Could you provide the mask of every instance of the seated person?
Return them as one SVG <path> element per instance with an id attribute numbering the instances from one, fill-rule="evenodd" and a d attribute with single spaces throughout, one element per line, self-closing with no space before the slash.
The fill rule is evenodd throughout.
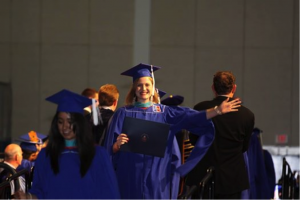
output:
<path id="1" fill-rule="evenodd" d="M 0 175 L 1 181 L 2 181 L 6 180 L 9 176 L 15 173 L 16 173 L 16 169 L 21 163 L 23 158 L 22 153 L 21 147 L 19 145 L 15 144 L 10 144 L 5 148 L 4 153 L 4 164 L 6 164 L 6 167 L 0 168 Z M 21 176 L 19 176 L 17 180 L 16 178 L 16 181 L 11 181 L 10 183 L 11 191 L 11 195 L 14 195 L 15 191 L 15 189 L 20 189 L 20 190 L 25 192 L 25 179 Z M 16 183 L 16 188 L 15 186 Z"/>

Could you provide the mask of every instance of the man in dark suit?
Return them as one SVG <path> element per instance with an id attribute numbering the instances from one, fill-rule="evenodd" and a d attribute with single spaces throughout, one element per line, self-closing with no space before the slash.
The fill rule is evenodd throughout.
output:
<path id="1" fill-rule="evenodd" d="M 234 112 L 223 115 L 217 108 L 224 100 L 228 98 L 232 99 L 236 90 L 235 77 L 231 72 L 225 71 L 221 71 L 214 74 L 212 89 L 215 95 L 214 100 L 201 102 L 194 106 L 194 109 L 199 110 L 204 110 L 215 106 L 215 110 L 220 114 L 212 119 L 215 127 L 215 138 L 213 143 L 207 153 L 194 169 L 186 176 L 186 184 L 191 186 L 196 185 L 204 178 L 209 167 L 213 166 L 215 170 L 215 190 L 214 197 L 222 199 L 241 199 L 241 192 L 249 187 L 249 183 L 247 171 L 244 159 L 243 152 L 247 151 L 252 131 L 253 131 L 255 118 L 253 113 L 247 108 L 243 106 L 238 108 L 238 112 Z M 191 134 L 190 137 L 191 142 L 196 141 L 197 136 Z M 203 198 L 208 198 L 207 194 L 205 193 Z M 194 196 L 194 198 L 199 198 L 199 196 Z"/>

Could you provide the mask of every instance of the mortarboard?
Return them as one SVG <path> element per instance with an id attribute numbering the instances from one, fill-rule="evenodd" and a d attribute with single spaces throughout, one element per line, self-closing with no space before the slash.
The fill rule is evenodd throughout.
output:
<path id="1" fill-rule="evenodd" d="M 18 140 L 25 143 L 34 144 L 42 144 L 44 139 L 48 136 L 45 135 L 40 133 L 38 133 L 34 131 L 31 131 L 25 134 L 20 136 L 17 140 Z"/>
<path id="2" fill-rule="evenodd" d="M 37 151 L 36 144 L 32 143 L 22 142 L 21 141 L 20 146 L 22 150 L 26 150 L 36 152 Z"/>
<path id="3" fill-rule="evenodd" d="M 157 93 L 158 93 L 160 98 L 161 98 L 167 93 L 161 90 L 157 89 Z"/>
<path id="4" fill-rule="evenodd" d="M 162 104 L 170 106 L 177 106 L 181 104 L 182 104 L 183 100 L 184 102 L 184 97 L 179 95 L 170 95 L 170 96 L 161 101 L 161 105 Z"/>
<path id="5" fill-rule="evenodd" d="M 46 98 L 46 100 L 56 104 L 58 104 L 57 111 L 66 112 L 72 112 L 84 114 L 84 108 L 92 104 L 92 100 L 86 97 L 70 91 L 65 89 L 64 89 L 59 92 L 53 95 Z"/>
<path id="6" fill-rule="evenodd" d="M 121 75 L 124 75 L 133 77 L 133 83 L 137 78 L 144 77 L 152 77 L 153 79 L 151 69 L 151 65 L 141 63 L 137 65 L 136 66 L 129 69 L 121 73 Z M 153 72 L 159 69 L 160 69 L 160 67 L 154 66 L 152 66 Z"/>

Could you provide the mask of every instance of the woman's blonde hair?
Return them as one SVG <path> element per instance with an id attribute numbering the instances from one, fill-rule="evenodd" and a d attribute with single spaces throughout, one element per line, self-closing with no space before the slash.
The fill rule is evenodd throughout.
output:
<path id="1" fill-rule="evenodd" d="M 135 80 L 132 85 L 126 97 L 125 101 L 125 105 L 132 105 L 137 101 L 135 93 L 137 86 L 139 78 Z M 152 102 L 157 104 L 159 101 L 158 94 L 155 89 L 153 98 Z M 153 79 L 150 77 L 148 77 L 152 84 L 153 86 Z"/>

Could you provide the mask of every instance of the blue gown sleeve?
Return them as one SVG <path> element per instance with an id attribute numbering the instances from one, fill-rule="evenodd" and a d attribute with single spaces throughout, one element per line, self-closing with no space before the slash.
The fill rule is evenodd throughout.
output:
<path id="1" fill-rule="evenodd" d="M 34 179 L 33 184 L 32 182 L 32 187 L 29 192 L 33 194 L 39 199 L 43 199 L 46 198 L 42 195 L 44 194 L 43 188 L 46 181 L 43 181 L 43 175 L 45 172 L 45 168 L 43 173 L 43 166 L 46 162 L 47 163 L 45 159 L 46 157 L 45 149 L 42 149 L 39 154 L 35 162 L 34 173 L 33 175 Z"/>
<path id="2" fill-rule="evenodd" d="M 197 165 L 197 164 L 204 156 L 211 145 L 214 139 L 215 131 L 214 126 L 212 121 L 206 118 L 206 111 L 198 111 L 188 108 L 178 106 L 180 107 L 171 107 L 167 116 L 168 123 L 172 124 L 172 132 L 178 133 L 181 129 L 185 129 L 199 136 L 194 146 L 194 148 L 189 157 L 184 164 L 177 168 L 177 172 L 182 176 L 184 176 Z"/>
<path id="3" fill-rule="evenodd" d="M 171 183 L 171 195 L 172 197 L 176 197 L 178 196 L 180 175 L 178 173 L 174 173 L 179 166 L 181 165 L 181 154 L 176 137 L 174 137 L 173 144 L 172 152 L 171 167 L 172 174 Z"/>
<path id="4" fill-rule="evenodd" d="M 97 193 L 95 197 L 97 198 L 101 197 L 101 199 L 120 199 L 120 194 L 118 185 L 116 175 L 111 162 L 110 161 L 109 156 L 106 150 L 102 147 L 98 146 L 97 149 L 98 153 L 96 155 L 94 159 L 96 159 L 95 161 L 100 164 L 99 169 L 94 170 L 95 174 L 94 174 L 97 179 L 98 184 L 94 184 L 95 190 L 99 192 Z"/>

